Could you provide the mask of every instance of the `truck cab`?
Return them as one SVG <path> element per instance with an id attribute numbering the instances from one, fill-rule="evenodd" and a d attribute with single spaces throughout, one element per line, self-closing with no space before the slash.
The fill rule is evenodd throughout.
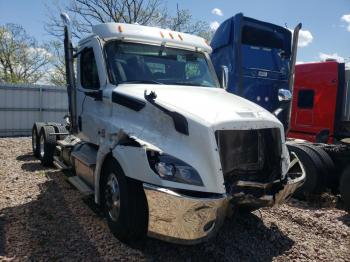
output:
<path id="1" fill-rule="evenodd" d="M 332 143 L 350 137 L 350 117 L 349 103 L 350 99 L 349 86 L 349 70 L 345 70 L 345 65 L 336 61 L 327 61 L 323 62 L 318 62 L 301 64 L 296 66 L 295 81 L 292 106 L 291 123 L 291 128 L 287 137 L 302 139 L 313 142 L 324 143 Z"/>
<path id="2" fill-rule="evenodd" d="M 281 103 L 279 90 L 283 91 L 286 90 L 290 91 L 290 83 L 291 63 L 293 59 L 292 44 L 292 34 L 289 29 L 273 24 L 246 17 L 241 12 L 223 22 L 217 30 L 211 42 L 211 46 L 213 50 L 211 56 L 216 72 L 220 74 L 222 64 L 227 66 L 229 74 L 228 92 L 241 96 L 261 106 L 271 112 L 275 112 L 281 107 Z M 277 116 L 287 129 L 289 122 L 289 104 L 287 104 L 285 110 Z"/>
<path id="3" fill-rule="evenodd" d="M 303 182 L 305 175 L 296 155 L 290 160 L 285 142 L 283 126 L 272 114 L 251 102 L 224 90 L 225 82 L 218 80 L 210 58 L 211 48 L 202 38 L 184 33 L 138 25 L 114 23 L 93 26 L 92 35 L 80 41 L 75 54 L 77 58 L 77 80 L 71 83 L 67 93 L 70 100 L 69 134 L 58 132 L 54 124 L 47 124 L 36 130 L 33 126 L 33 150 L 45 164 L 54 164 L 58 167 L 71 169 L 76 174 L 73 183 L 83 185 L 105 212 L 110 229 L 120 240 L 127 241 L 134 240 L 146 235 L 177 243 L 188 244 L 198 243 L 215 234 L 222 224 L 229 209 L 238 206 L 248 206 L 253 209 L 283 203 Z M 66 63 L 71 63 L 69 52 L 69 41 L 66 41 Z"/>

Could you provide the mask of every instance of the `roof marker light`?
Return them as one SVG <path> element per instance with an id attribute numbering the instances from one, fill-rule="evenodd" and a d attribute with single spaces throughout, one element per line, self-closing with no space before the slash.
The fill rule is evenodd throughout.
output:
<path id="1" fill-rule="evenodd" d="M 122 26 L 120 24 L 118 27 L 118 30 L 121 34 L 123 31 Z"/>
<path id="2" fill-rule="evenodd" d="M 171 39 L 174 39 L 174 37 L 170 31 L 169 33 L 169 37 L 170 35 Z"/>
<path id="3" fill-rule="evenodd" d="M 179 34 L 178 35 L 179 39 L 182 41 L 183 41 L 183 37 Z"/>
<path id="4" fill-rule="evenodd" d="M 163 39 L 164 37 L 164 35 L 162 31 L 160 31 L 160 34 Z"/>

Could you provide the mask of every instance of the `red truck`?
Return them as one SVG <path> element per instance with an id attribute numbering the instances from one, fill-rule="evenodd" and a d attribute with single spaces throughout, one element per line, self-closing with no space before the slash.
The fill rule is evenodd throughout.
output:
<path id="1" fill-rule="evenodd" d="M 329 188 L 336 193 L 340 193 L 346 206 L 350 209 L 350 80 L 350 70 L 346 70 L 344 63 L 339 63 L 335 61 L 328 61 L 324 62 L 309 63 L 297 65 L 295 71 L 295 82 L 294 86 L 290 126 L 288 134 L 289 141 L 291 148 L 297 147 L 298 154 L 304 164 L 306 170 L 307 178 L 305 183 L 298 193 L 301 195 L 317 193 Z"/>

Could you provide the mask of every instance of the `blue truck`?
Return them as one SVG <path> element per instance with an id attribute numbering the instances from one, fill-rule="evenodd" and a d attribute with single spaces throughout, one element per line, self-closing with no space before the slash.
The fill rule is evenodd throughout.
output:
<path id="1" fill-rule="evenodd" d="M 311 195 L 319 194 L 329 189 L 336 194 L 340 194 L 345 207 L 350 210 L 350 195 L 349 191 L 350 179 L 350 167 L 349 163 L 350 151 L 350 140 L 348 136 L 337 143 L 331 144 L 326 144 L 332 132 L 335 122 L 338 130 L 346 131 L 346 125 L 349 121 L 348 112 L 348 103 L 339 103 L 343 91 L 347 90 L 344 65 L 336 62 L 328 62 L 307 64 L 299 66 L 296 80 L 294 99 L 293 97 L 295 65 L 298 39 L 301 24 L 297 25 L 293 32 L 286 28 L 273 24 L 246 17 L 241 12 L 223 22 L 215 33 L 211 42 L 212 52 L 211 56 L 215 70 L 228 92 L 238 95 L 258 104 L 276 115 L 285 127 L 285 134 L 293 138 L 300 138 L 305 140 L 288 139 L 287 144 L 289 150 L 294 152 L 302 163 L 306 176 L 306 181 L 296 192 L 294 196 L 303 199 Z M 313 120 L 312 124 L 306 125 L 301 125 L 297 128 L 296 114 L 298 114 L 299 122 L 304 121 L 308 115 L 318 115 L 323 116 Z M 336 112 L 325 114 L 318 109 L 328 102 L 329 111 L 336 111 L 335 104 L 339 107 Z M 331 127 L 320 129 L 320 125 L 315 121 L 332 123 Z M 291 107 L 292 97 L 293 101 L 293 119 L 292 128 L 290 131 Z M 318 130 L 311 142 L 307 135 L 311 131 Z M 322 100 L 321 93 L 316 97 L 317 92 L 321 92 L 326 100 Z M 333 95 L 327 92 L 331 86 Z M 333 118 L 338 119 L 337 123 Z M 326 119 L 328 115 L 330 119 Z"/>
<path id="2" fill-rule="evenodd" d="M 273 24 L 246 17 L 239 13 L 223 22 L 215 33 L 211 43 L 213 51 L 211 56 L 216 72 L 220 76 L 224 66 L 228 76 L 227 91 L 243 97 L 258 104 L 271 112 L 275 113 L 287 130 L 289 125 L 290 111 L 290 103 L 292 96 L 293 78 L 297 47 L 298 33 L 301 28 L 301 23 L 294 30 L 293 38 L 292 33 L 289 29 Z"/>

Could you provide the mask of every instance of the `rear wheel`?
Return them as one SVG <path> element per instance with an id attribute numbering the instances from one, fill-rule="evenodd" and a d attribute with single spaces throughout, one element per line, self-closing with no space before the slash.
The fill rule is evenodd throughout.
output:
<path id="1" fill-rule="evenodd" d="M 35 122 L 32 128 L 32 150 L 35 157 L 39 158 L 40 156 L 40 142 L 39 133 L 43 125 L 44 127 L 45 123 L 41 122 Z"/>
<path id="2" fill-rule="evenodd" d="M 339 184 L 339 190 L 344 203 L 347 209 L 350 210 L 350 170 L 350 166 L 346 167 L 348 168 L 345 168 L 341 175 L 340 181 Z"/>
<path id="3" fill-rule="evenodd" d="M 68 133 L 68 131 L 65 126 L 61 125 L 56 125 L 55 128 L 57 133 Z M 64 140 L 67 136 L 68 135 L 58 135 L 58 139 L 60 140 Z"/>
<path id="4" fill-rule="evenodd" d="M 324 191 L 325 187 L 325 178 L 327 174 L 327 168 L 323 161 L 321 157 L 314 148 L 311 147 L 306 145 L 300 145 L 299 148 L 302 148 L 311 158 L 316 168 L 317 172 L 318 182 L 317 191 L 320 192 Z"/>
<path id="5" fill-rule="evenodd" d="M 335 166 L 333 161 L 326 151 L 319 147 L 312 145 L 305 145 L 308 147 L 312 149 L 320 158 L 322 162 L 325 169 L 324 183 L 325 185 L 333 190 L 337 188 L 337 183 L 339 178 L 336 176 L 335 171 Z"/>
<path id="6" fill-rule="evenodd" d="M 288 145 L 288 149 L 296 154 L 304 167 L 306 176 L 304 184 L 295 191 L 294 195 L 296 198 L 303 199 L 307 196 L 311 194 L 315 194 L 320 192 L 322 187 L 321 188 L 322 183 L 318 175 L 318 169 L 315 163 L 315 159 L 317 161 L 314 156 L 315 154 L 311 149 L 307 148 L 297 145 Z"/>
<path id="7" fill-rule="evenodd" d="M 41 128 L 40 135 L 39 150 L 40 154 L 39 155 L 41 162 L 44 166 L 48 166 L 52 165 L 53 161 L 53 158 L 56 145 L 56 135 L 52 135 L 52 133 L 55 133 L 55 130 L 53 126 L 44 126 Z"/>
<path id="8" fill-rule="evenodd" d="M 127 242 L 143 239 L 147 235 L 148 221 L 148 214 L 147 201 L 141 183 L 127 178 L 124 174 L 119 164 L 114 159 L 109 161 L 103 171 L 102 190 L 101 192 L 102 196 L 102 201 L 110 230 L 120 241 Z"/>

